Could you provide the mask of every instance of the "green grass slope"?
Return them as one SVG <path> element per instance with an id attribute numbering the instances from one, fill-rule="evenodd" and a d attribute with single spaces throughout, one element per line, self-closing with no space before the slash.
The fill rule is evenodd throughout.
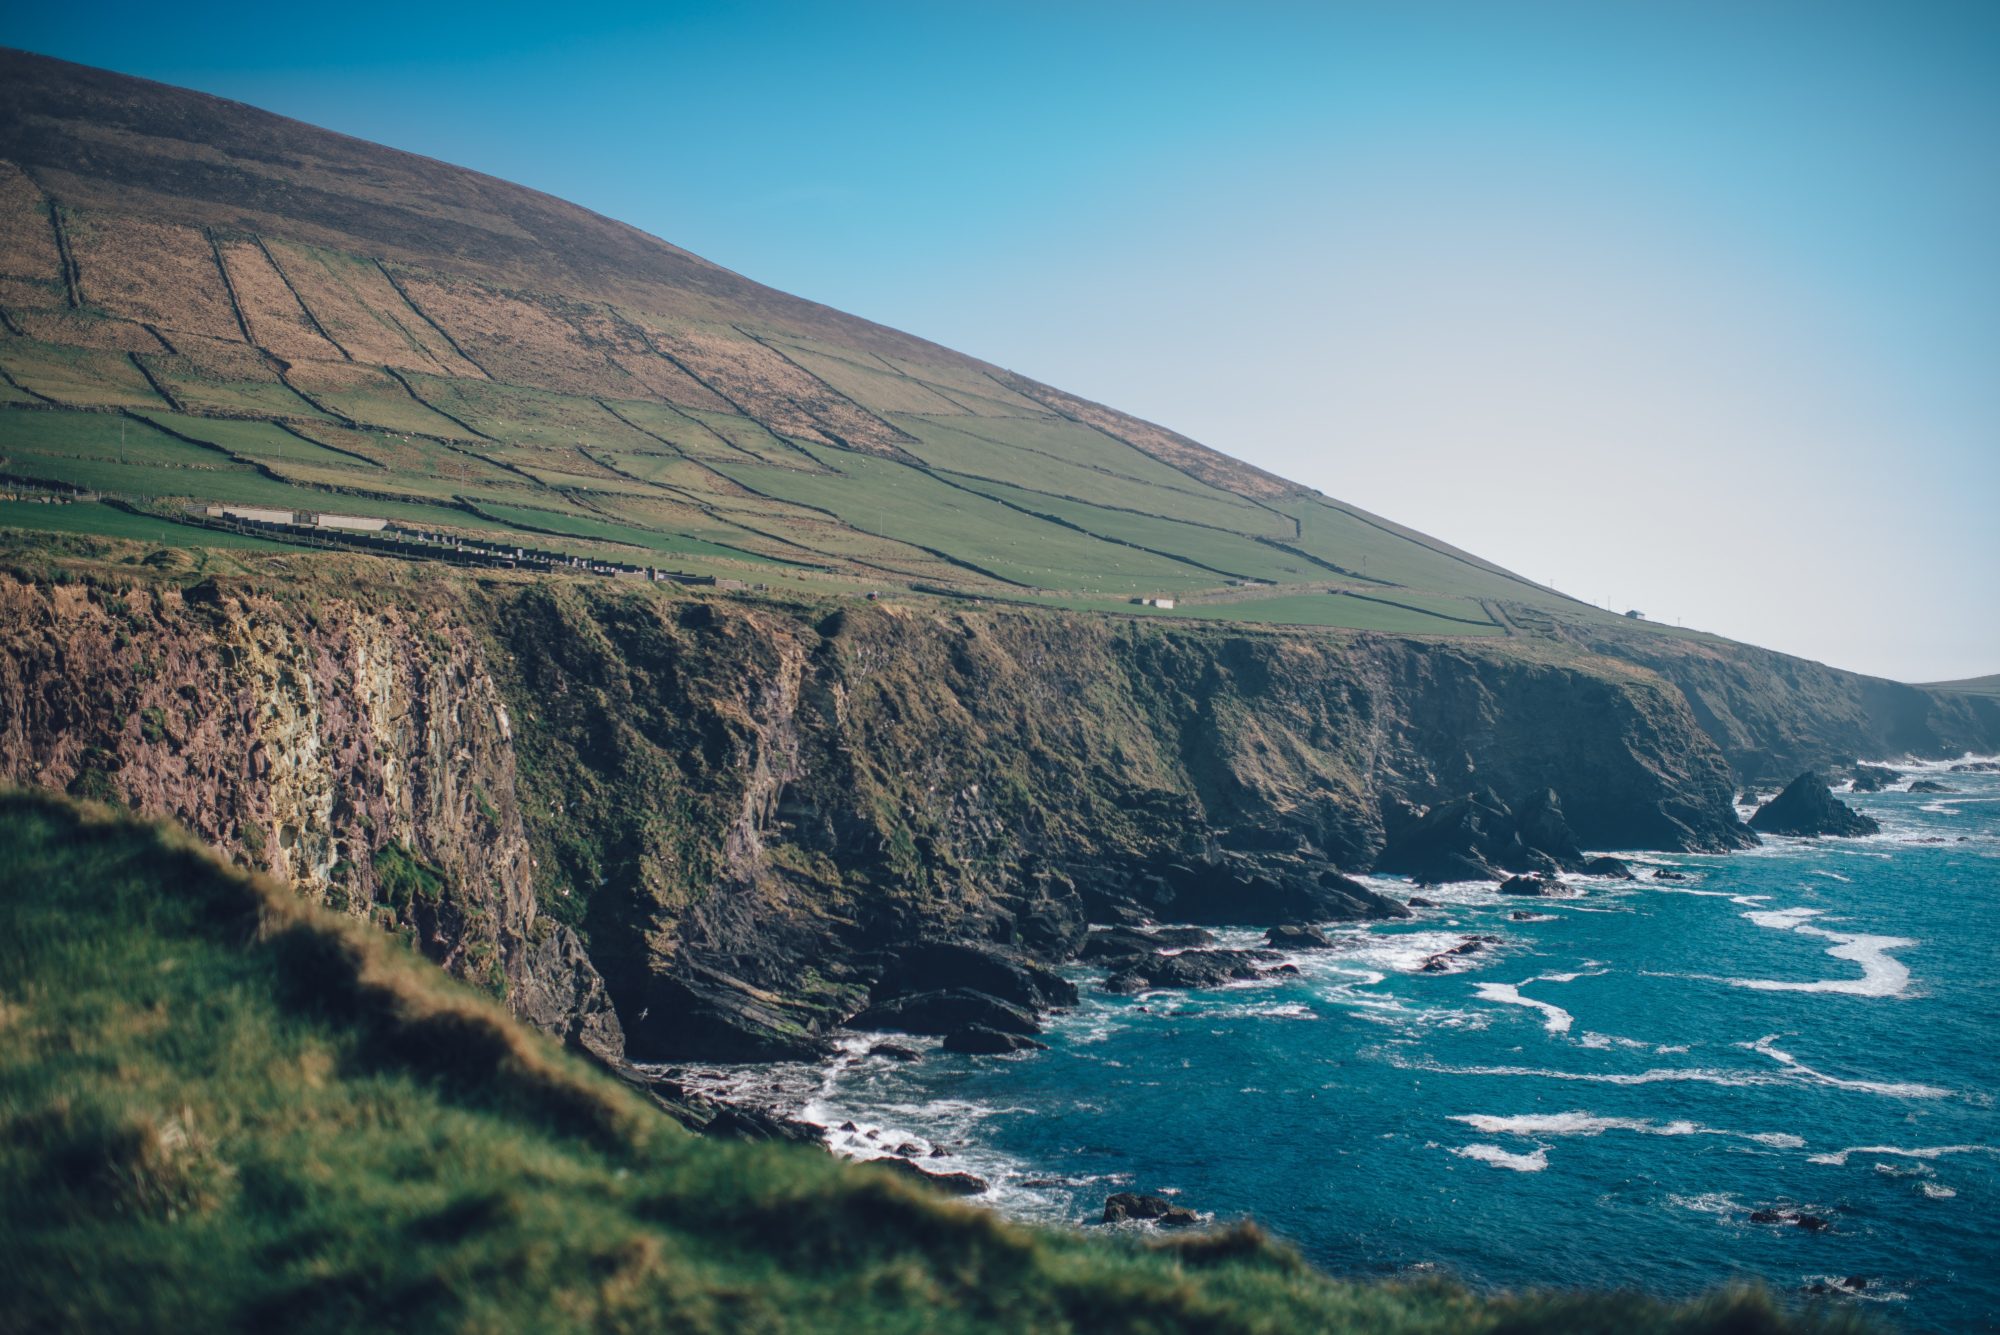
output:
<path id="1" fill-rule="evenodd" d="M 1992 674 L 1987 676 L 1926 684 L 1923 689 L 1942 692 L 2000 698 L 2000 674 Z"/>
<path id="2" fill-rule="evenodd" d="M 623 1330 L 1467 1331 L 1742 1332 L 1854 1328 L 1847 1317 L 1788 1318 L 1761 1294 L 1736 1293 L 1673 1309 L 1630 1296 L 1477 1297 L 1446 1284 L 1346 1284 L 1321 1276 L 1247 1226 L 1161 1243 L 1022 1228 L 883 1173 L 796 1148 L 701 1141 L 372 930 L 310 909 L 283 887 L 224 866 L 176 832 L 49 796 L 0 794 L 0 1274 L 0 1329 Z"/>
<path id="3" fill-rule="evenodd" d="M 1163 614 L 1448 636 L 1518 633 L 1489 603 L 1514 600 L 1577 618 L 1599 614 L 1446 544 L 1265 473 L 1171 432 L 933 344 L 763 287 L 625 226 L 526 189 L 187 91 L 0 48 L 0 487 L 100 496 L 162 510 L 215 503 L 371 515 L 396 525 L 751 582 L 937 592 L 1107 611 L 1171 597 Z"/>

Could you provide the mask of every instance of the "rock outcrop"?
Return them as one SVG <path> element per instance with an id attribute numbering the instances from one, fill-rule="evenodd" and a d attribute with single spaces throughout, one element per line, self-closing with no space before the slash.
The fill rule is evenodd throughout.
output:
<path id="1" fill-rule="evenodd" d="M 1561 871 L 1584 872 L 1593 864 L 1612 868 L 1617 859 L 1586 859 L 1576 835 L 1564 817 L 1561 801 L 1552 789 L 1534 792 L 1516 810 L 1490 789 L 1442 803 L 1426 811 L 1393 812 L 1388 845 L 1376 861 L 1378 869 L 1407 874 L 1420 885 L 1479 880 L 1507 880 L 1509 873 L 1551 876 Z M 1733 822 L 1725 822 L 1725 836 L 1735 847 L 1747 841 L 1732 828 Z M 1615 869 L 1592 874 L 1617 874 Z"/>
<path id="2" fill-rule="evenodd" d="M 1153 988 L 1195 989 L 1223 986 L 1231 982 L 1252 980 L 1263 976 L 1278 957 L 1267 951 L 1196 949 L 1173 954 L 1143 956 L 1127 962 L 1109 977 L 1102 986 L 1111 993 L 1131 993 Z"/>
<path id="3" fill-rule="evenodd" d="M 1807 837 L 1827 835 L 1849 837 L 1878 833 L 1881 825 L 1873 818 L 1857 812 L 1834 796 L 1823 775 L 1808 771 L 1798 776 L 1777 796 L 1758 809 L 1749 822 L 1752 828 L 1762 833 Z"/>
<path id="4" fill-rule="evenodd" d="M 1100 1222 L 1108 1224 L 1135 1221 L 1150 1221 L 1161 1227 L 1186 1227 L 1200 1223 L 1199 1216 L 1192 1210 L 1175 1204 L 1167 1198 L 1155 1195 L 1120 1192 L 1107 1197 Z"/>

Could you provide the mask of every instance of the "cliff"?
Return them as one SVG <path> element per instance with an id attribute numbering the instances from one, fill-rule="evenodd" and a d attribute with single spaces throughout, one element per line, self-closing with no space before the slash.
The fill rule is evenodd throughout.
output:
<path id="1" fill-rule="evenodd" d="M 1916 686 L 1851 672 L 1753 646 L 1704 635 L 1674 636 L 1578 626 L 1568 633 L 1581 646 L 1649 668 L 1678 687 L 1703 729 L 1713 738 L 1741 779 L 1780 784 L 1807 770 L 1893 757 L 1939 758 L 2000 752 L 2000 698 L 1935 686 Z"/>
<path id="2" fill-rule="evenodd" d="M 1724 849 L 1749 839 L 1731 813 L 1728 769 L 1671 686 L 1626 664 L 1534 647 L 1149 623 L 1019 609 L 713 600 L 606 582 L 469 577 L 359 558 L 266 558 L 241 579 L 83 561 L 0 576 L 0 777 L 115 800 L 177 819 L 242 862 L 274 871 L 336 910 L 375 920 L 543 1025 L 612 1055 L 623 1038 L 635 1056 L 776 1056 L 814 1051 L 827 1028 L 864 1007 L 886 949 L 932 938 L 986 940 L 1047 960 L 1073 954 L 1089 919 L 1170 905 L 1175 887 L 1223 884 L 1249 920 L 1281 921 L 1301 901 L 1359 915 L 1401 912 L 1368 891 L 1329 898 L 1332 871 L 1369 867 L 1399 812 L 1485 788 L 1512 802 L 1554 791 L 1578 837 L 1589 845 Z"/>

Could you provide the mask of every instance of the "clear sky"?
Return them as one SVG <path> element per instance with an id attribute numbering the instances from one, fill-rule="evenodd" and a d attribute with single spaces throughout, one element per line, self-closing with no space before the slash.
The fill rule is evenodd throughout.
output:
<path id="1" fill-rule="evenodd" d="M 1208 444 L 1435 534 L 1577 595 L 1851 667 L 1917 681 L 2000 671 L 2000 3 L 1413 0 L 1339 4 L 1013 3 L 273 6 L 21 3 L 0 19 L 0 41 L 213 92 L 544 189 L 627 221 L 762 281 L 882 321 L 1172 426 Z"/>

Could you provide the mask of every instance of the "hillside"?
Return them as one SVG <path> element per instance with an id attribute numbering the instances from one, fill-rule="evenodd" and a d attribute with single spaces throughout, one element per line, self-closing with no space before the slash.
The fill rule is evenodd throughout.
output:
<path id="1" fill-rule="evenodd" d="M 1755 1293 L 1670 1309 L 1632 1297 L 1540 1296 L 1477 1298 L 1440 1281 L 1366 1286 L 1328 1280 L 1247 1226 L 1156 1244 L 1019 1228 L 900 1180 L 799 1148 L 699 1140 L 376 934 L 311 909 L 280 885 L 221 866 L 182 835 L 55 799 L 0 794 L 0 1259 L 0 1325 L 16 1330 L 294 1329 L 933 1330 L 1769 1331 L 1853 1328 L 1794 1322 Z"/>
<path id="2" fill-rule="evenodd" d="M 353 514 L 417 533 L 788 587 L 922 587 L 971 595 L 1130 611 L 1136 596 L 1171 596 L 1175 615 L 1459 635 L 1504 633 L 1503 601 L 1596 614 L 1447 544 L 1270 476 L 1165 430 L 937 346 L 763 287 L 622 225 L 529 190 L 191 92 L 11 51 L 0 56 L 0 476 L 28 490 L 69 488 L 174 516 L 191 504 Z M 29 519 L 96 532 L 133 522 L 90 503 Z M 0 501 L 0 522 L 21 522 L 25 507 Z"/>
<path id="3" fill-rule="evenodd" d="M 1923 688 L 1930 691 L 1991 697 L 2000 697 L 2000 673 L 1985 676 L 1944 682 L 1928 683 Z"/>

